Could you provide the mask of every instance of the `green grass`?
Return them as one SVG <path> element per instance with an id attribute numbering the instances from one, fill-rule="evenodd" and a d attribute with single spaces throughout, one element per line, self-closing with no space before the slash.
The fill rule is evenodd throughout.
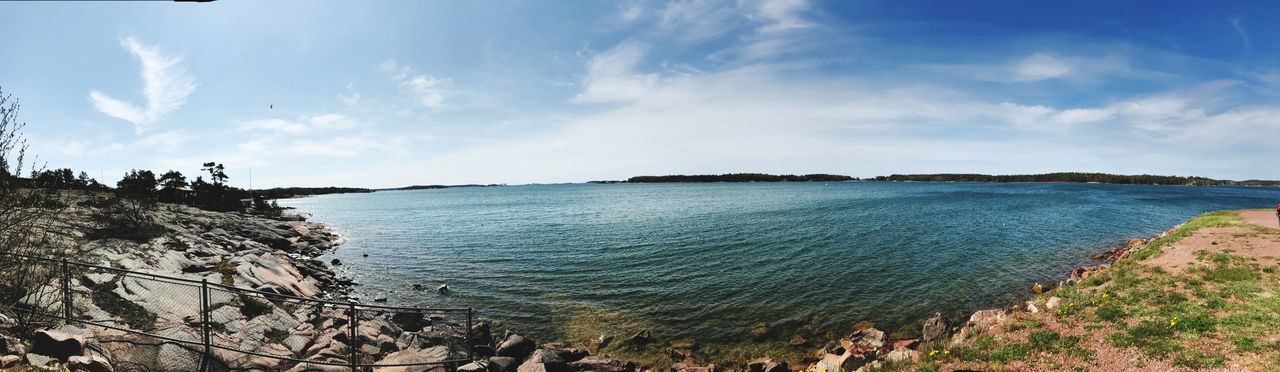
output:
<path id="1" fill-rule="evenodd" d="M 1163 247 L 1173 244 L 1190 235 L 1200 228 L 1216 226 L 1240 226 L 1248 224 L 1234 211 L 1214 211 L 1195 217 L 1191 219 L 1180 227 L 1167 235 L 1151 243 L 1134 253 L 1131 257 L 1137 261 L 1141 261 L 1158 256 L 1162 251 Z"/>
<path id="2" fill-rule="evenodd" d="M 1174 365 L 1195 369 L 1210 368 L 1219 368 L 1223 367 L 1226 358 L 1222 355 L 1212 354 L 1208 354 L 1198 351 L 1191 350 L 1178 353 L 1173 360 Z"/>
<path id="3" fill-rule="evenodd" d="M 1042 331 L 1040 332 L 1035 332 L 1029 335 L 1029 341 L 1031 349 L 1039 351 L 1053 351 L 1058 348 L 1061 337 L 1058 332 L 1046 331 Z"/>
<path id="4" fill-rule="evenodd" d="M 1026 358 L 1032 348 L 1027 344 L 1014 343 L 1014 344 L 1002 345 L 991 352 L 990 356 L 991 360 L 996 362 L 1005 363 L 1016 360 L 1020 360 Z"/>

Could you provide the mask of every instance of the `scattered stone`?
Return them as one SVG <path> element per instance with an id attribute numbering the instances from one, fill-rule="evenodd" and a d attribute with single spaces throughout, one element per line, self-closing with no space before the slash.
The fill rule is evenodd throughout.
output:
<path id="1" fill-rule="evenodd" d="M 1040 309 L 1036 306 L 1035 307 L 1034 301 L 1027 301 L 1027 311 L 1031 313 L 1039 313 Z"/>
<path id="2" fill-rule="evenodd" d="M 365 257 L 369 257 L 369 254 L 365 253 L 361 256 Z"/>
<path id="3" fill-rule="evenodd" d="M 423 288 L 424 287 L 420 284 L 415 284 L 417 283 L 411 285 L 414 290 L 422 290 Z"/>
<path id="4" fill-rule="evenodd" d="M 343 264 L 342 263 L 339 259 L 335 258 L 331 260 L 330 263 L 335 266 L 339 266 Z"/>
<path id="5" fill-rule="evenodd" d="M 67 368 L 72 371 L 83 372 L 112 372 L 113 368 L 107 359 L 97 354 L 93 354 L 86 356 L 73 356 L 68 359 Z"/>
<path id="6" fill-rule="evenodd" d="M 758 359 L 748 363 L 746 372 L 790 372 L 786 361 L 776 362 L 769 358 L 765 358 L 763 359 Z"/>
<path id="7" fill-rule="evenodd" d="M 1048 310 L 1052 310 L 1056 309 L 1059 305 L 1061 301 L 1061 299 L 1055 296 L 1054 297 L 1050 297 L 1045 303 L 1045 308 Z"/>
<path id="8" fill-rule="evenodd" d="M 1032 288 L 1032 291 L 1036 294 L 1040 294 L 1044 293 L 1045 289 L 1040 283 L 1036 283 Z"/>
<path id="9" fill-rule="evenodd" d="M 807 343 L 807 340 L 800 335 L 797 334 L 792 336 L 789 342 L 790 345 L 803 345 Z"/>
<path id="10" fill-rule="evenodd" d="M 65 360 L 71 356 L 79 355 L 83 355 L 86 339 L 84 336 L 70 334 L 57 330 L 50 330 L 49 329 L 36 331 L 32 338 L 32 353 L 50 356 L 60 360 Z"/>
<path id="11" fill-rule="evenodd" d="M 446 294 L 448 293 L 450 289 L 449 289 L 448 285 L 444 284 L 442 284 L 436 288 L 436 291 L 442 294 Z"/>
<path id="12" fill-rule="evenodd" d="M 910 349 L 914 350 L 919 343 L 920 339 L 909 339 L 905 340 L 901 340 L 893 342 L 893 350 Z"/>
<path id="13" fill-rule="evenodd" d="M 935 315 L 926 320 L 922 329 L 922 341 L 926 342 L 934 340 L 944 336 L 948 326 L 945 320 L 940 313 L 935 313 Z"/>
<path id="14" fill-rule="evenodd" d="M 23 343 L 20 339 L 13 337 L 2 335 L 0 335 L 0 355 L 20 355 L 25 352 Z"/>
<path id="15" fill-rule="evenodd" d="M 378 303 L 383 303 L 388 302 L 388 298 L 385 296 L 379 296 L 374 298 L 373 302 Z"/>

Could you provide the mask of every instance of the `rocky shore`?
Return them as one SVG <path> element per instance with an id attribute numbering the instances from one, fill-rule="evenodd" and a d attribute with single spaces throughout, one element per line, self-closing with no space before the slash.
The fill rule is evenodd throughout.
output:
<path id="1" fill-rule="evenodd" d="M 459 330 L 433 326 L 432 314 L 361 314 L 356 339 L 350 339 L 344 309 L 323 306 L 303 312 L 283 301 L 250 301 L 228 295 L 210 299 L 214 342 L 266 354 L 330 363 L 348 363 L 351 349 L 360 349 L 360 363 L 396 364 L 428 362 L 459 358 L 457 344 L 472 346 L 474 361 L 457 369 L 469 372 L 539 372 L 669 370 L 673 372 L 713 372 L 719 370 L 770 372 L 809 370 L 838 371 L 866 371 L 884 366 L 916 363 L 934 352 L 972 340 L 973 335 L 1000 328 L 1013 313 L 1054 311 L 1062 305 L 1055 297 L 1002 308 L 978 311 L 961 320 L 937 314 L 924 320 L 919 333 L 909 338 L 893 338 L 869 322 L 860 322 L 844 337 L 816 342 L 796 337 L 789 341 L 792 346 L 821 345 L 800 359 L 701 360 L 694 339 L 658 340 L 648 330 L 617 338 L 603 336 L 580 345 L 536 342 L 509 331 L 495 338 L 488 323 L 475 323 L 467 340 Z M 241 213 L 211 212 L 178 205 L 159 205 L 150 216 L 162 226 L 165 234 L 144 242 L 110 238 L 89 239 L 95 207 L 90 203 L 79 203 L 67 211 L 69 235 L 84 244 L 76 261 L 134 271 L 224 284 L 276 294 L 308 298 L 347 299 L 352 280 L 338 277 L 326 263 L 315 258 L 343 243 L 342 238 L 322 224 L 294 216 L 272 219 Z M 39 368 L 103 371 L 127 363 L 150 365 L 161 370 L 193 370 L 199 368 L 200 351 L 187 347 L 147 341 L 144 337 L 117 330 L 70 325 L 36 332 L 29 351 L 12 337 L 0 337 L 0 368 L 13 368 L 21 363 Z M 189 286 L 152 281 L 102 272 L 79 274 L 69 285 L 78 298 L 96 299 L 76 303 L 77 313 L 86 319 L 182 340 L 199 340 L 201 321 Z M 231 369 L 292 370 L 349 370 L 345 367 L 290 362 L 215 348 L 217 363 Z M 1058 286 L 1082 283 L 1114 261 L 1127 258 L 1157 238 L 1136 239 L 1096 256 L 1103 264 L 1076 268 L 1057 285 L 1037 284 L 1031 290 L 1037 294 L 1050 293 Z M 122 307 L 147 319 L 145 326 L 137 323 L 138 316 L 97 298 L 119 299 L 134 305 Z M 390 367 L 378 370 L 427 370 L 414 367 Z M 32 299 L 28 306 L 50 306 Z"/>

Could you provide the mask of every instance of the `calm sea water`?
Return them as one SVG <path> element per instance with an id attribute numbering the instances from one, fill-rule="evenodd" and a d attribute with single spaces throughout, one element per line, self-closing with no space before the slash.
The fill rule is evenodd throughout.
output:
<path id="1" fill-rule="evenodd" d="M 356 292 L 365 300 L 387 295 L 391 304 L 474 306 L 482 316 L 500 321 L 506 327 L 546 339 L 557 337 L 556 310 L 584 304 L 637 317 L 653 325 L 655 333 L 667 338 L 693 337 L 701 341 L 739 342 L 757 325 L 804 324 L 813 329 L 836 329 L 841 335 L 859 320 L 872 320 L 888 330 L 914 326 L 934 312 L 952 314 L 999 306 L 1028 295 L 1031 284 L 1060 281 L 1071 268 L 1091 262 L 1090 255 L 1131 238 L 1153 236 L 1199 214 L 1218 209 L 1268 208 L 1280 201 L 1280 188 L 1142 186 L 1078 184 L 866 183 L 772 183 L 548 185 L 384 192 L 322 196 L 282 201 L 333 227 L 350 240 L 333 254 L 360 285 Z M 415 282 L 429 288 L 446 282 L 453 291 L 449 296 L 410 290 Z"/>

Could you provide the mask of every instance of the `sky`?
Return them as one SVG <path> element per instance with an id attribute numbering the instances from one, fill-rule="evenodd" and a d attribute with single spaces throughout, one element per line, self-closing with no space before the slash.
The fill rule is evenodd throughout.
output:
<path id="1" fill-rule="evenodd" d="M 113 185 L 129 169 L 178 170 L 194 179 L 204 162 L 222 162 L 233 186 L 261 188 L 292 186 L 394 187 L 431 184 L 550 183 L 624 179 L 635 175 L 758 173 L 789 174 L 830 173 L 862 177 L 914 173 L 1018 174 L 1067 171 L 1198 176 L 1225 179 L 1280 179 L 1280 40 L 1280 2 L 1001 1 L 807 1 L 803 0 L 569 1 L 222 1 L 211 3 L 122 2 L 0 2 L 0 89 L 19 100 L 30 152 L 49 168 L 72 168 Z"/>

